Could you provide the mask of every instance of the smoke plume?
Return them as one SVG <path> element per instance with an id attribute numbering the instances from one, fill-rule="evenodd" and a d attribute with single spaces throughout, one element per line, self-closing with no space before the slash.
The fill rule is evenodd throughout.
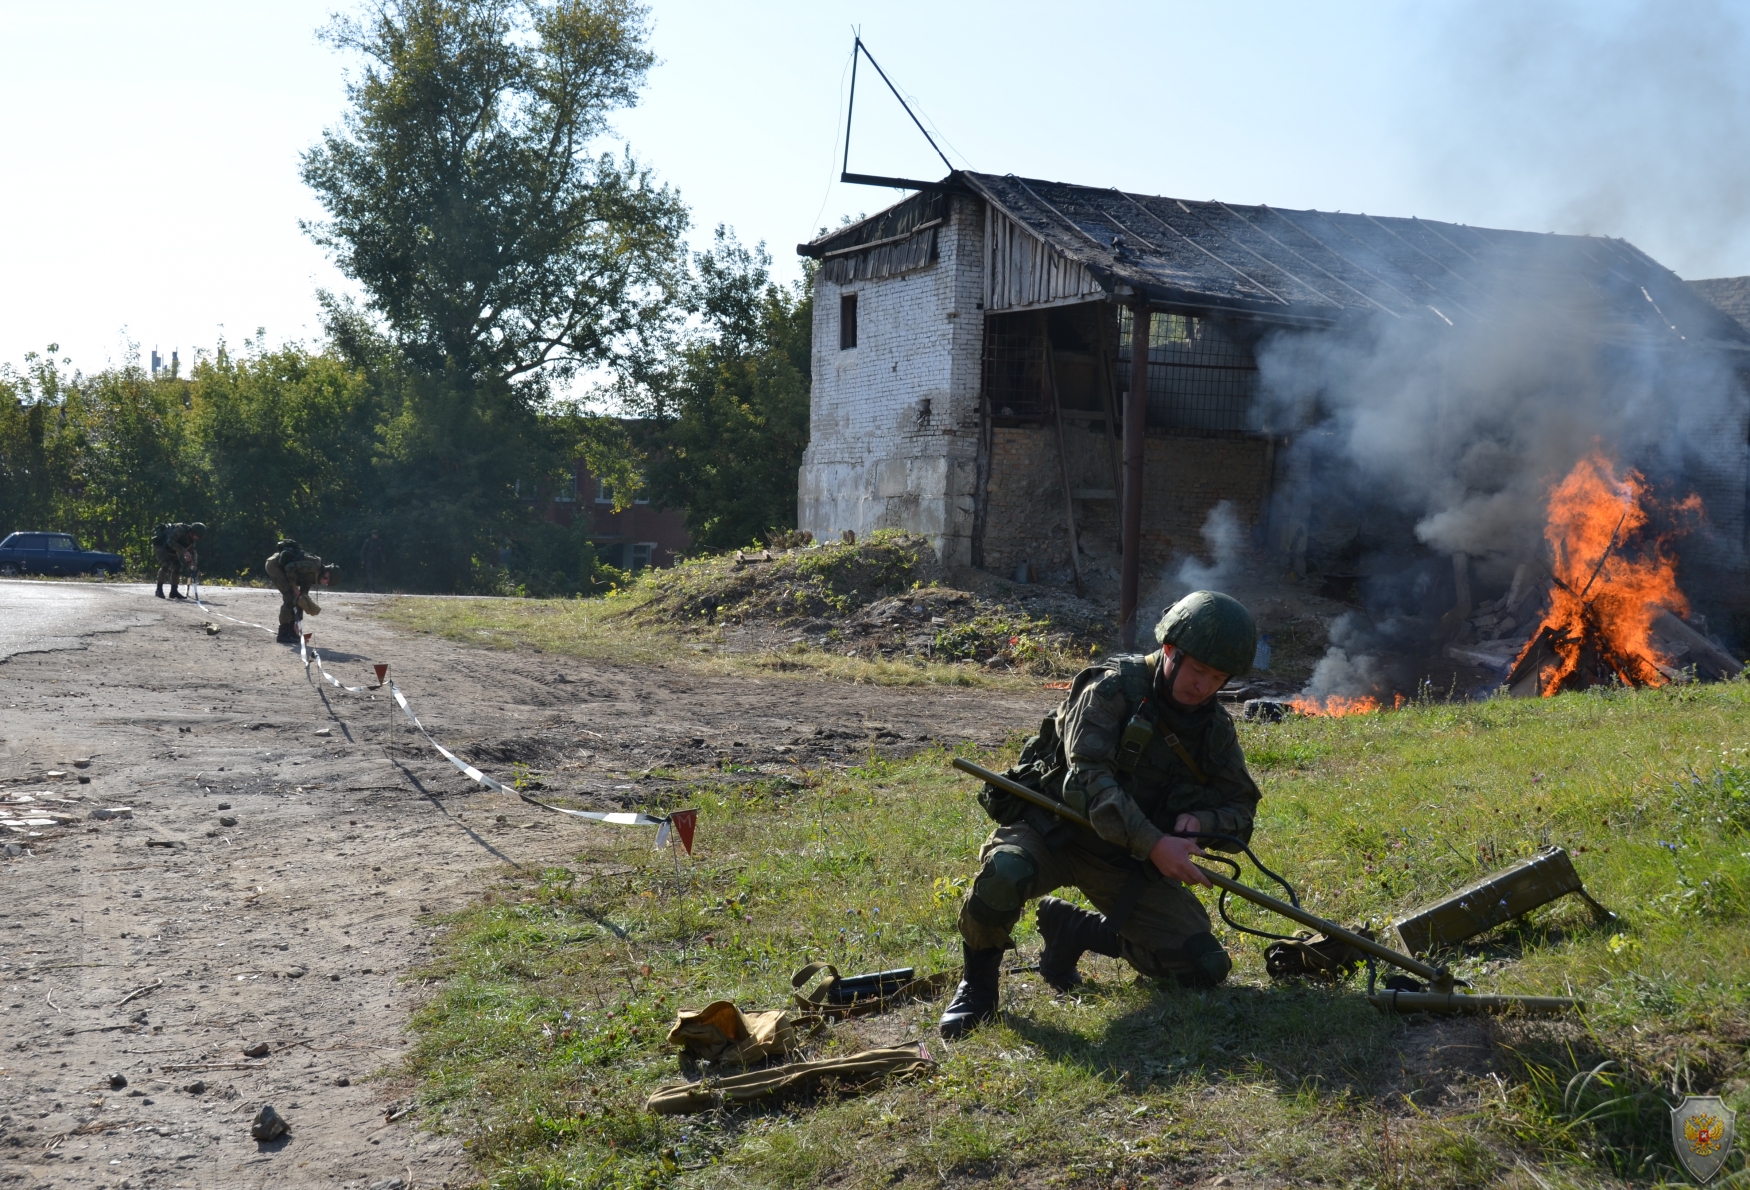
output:
<path id="1" fill-rule="evenodd" d="M 1575 309 L 1573 295 L 1540 287 L 1536 261 L 1477 288 L 1498 296 L 1456 327 L 1432 321 L 1375 320 L 1332 332 L 1278 334 L 1259 345 L 1261 427 L 1291 437 L 1271 517 L 1276 546 L 1318 573 L 1354 575 L 1376 624 L 1397 616 L 1425 655 L 1463 580 L 1474 584 L 1476 601 L 1504 591 L 1522 562 L 1543 573 L 1547 492 L 1584 455 L 1594 450 L 1641 471 L 1668 494 L 1699 493 L 1708 513 L 1704 527 L 1682 543 L 1684 589 L 1706 603 L 1710 582 L 1724 592 L 1744 565 L 1747 408 L 1745 394 L 1726 354 L 1686 338 L 1608 334 L 1600 314 Z M 1376 680 L 1367 651 L 1333 636 L 1332 655 L 1315 680 L 1336 693 L 1364 693 Z"/>

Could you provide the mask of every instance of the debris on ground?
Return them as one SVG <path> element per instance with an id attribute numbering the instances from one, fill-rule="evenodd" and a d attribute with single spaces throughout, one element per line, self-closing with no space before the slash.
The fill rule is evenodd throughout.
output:
<path id="1" fill-rule="evenodd" d="M 288 1131 L 288 1125 L 284 1118 L 280 1116 L 271 1105 L 264 1105 L 251 1124 L 250 1133 L 255 1140 L 265 1143 L 278 1139 Z"/>

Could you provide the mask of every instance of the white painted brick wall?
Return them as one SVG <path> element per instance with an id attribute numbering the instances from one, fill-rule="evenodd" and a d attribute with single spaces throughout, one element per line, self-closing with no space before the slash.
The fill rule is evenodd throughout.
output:
<path id="1" fill-rule="evenodd" d="M 817 279 L 814 313 L 810 440 L 799 475 L 798 524 L 820 539 L 836 538 L 849 528 L 861 537 L 878 528 L 901 528 L 926 535 L 944 562 L 969 564 L 973 520 L 983 331 L 982 213 L 976 200 L 956 195 L 947 224 L 938 232 L 939 260 L 929 268 L 895 277 L 840 285 Z M 858 296 L 858 347 L 839 350 L 840 296 L 852 292 Z M 930 403 L 928 424 L 918 424 L 923 401 Z"/>

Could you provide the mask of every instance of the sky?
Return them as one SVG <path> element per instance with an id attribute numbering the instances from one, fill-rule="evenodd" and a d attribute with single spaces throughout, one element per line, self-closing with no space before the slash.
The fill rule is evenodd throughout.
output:
<path id="1" fill-rule="evenodd" d="M 1739 5 L 1689 0 L 1495 0 L 1295 4 L 1111 0 L 1100 6 L 1022 0 L 922 2 L 652 0 L 652 48 L 659 58 L 638 106 L 616 116 L 614 134 L 690 204 L 697 247 L 722 223 L 770 248 L 779 277 L 797 276 L 796 242 L 904 195 L 840 182 L 853 28 L 926 121 L 955 166 L 1184 197 L 1434 218 L 1474 224 L 1625 237 L 1686 277 L 1750 274 L 1750 24 Z M 343 115 L 349 59 L 318 38 L 336 2 L 233 3 L 0 0 L 0 111 L 0 364 L 50 345 L 87 372 L 153 351 L 191 353 L 265 332 L 267 344 L 320 339 L 316 292 L 351 288 L 298 225 L 323 213 L 298 178 L 299 156 Z M 865 62 L 859 68 L 849 167 L 856 172 L 935 179 L 947 171 Z"/>

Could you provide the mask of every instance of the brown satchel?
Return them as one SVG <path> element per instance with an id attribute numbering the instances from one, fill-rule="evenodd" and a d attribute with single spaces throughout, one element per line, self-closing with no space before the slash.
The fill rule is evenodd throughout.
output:
<path id="1" fill-rule="evenodd" d="M 715 1001 L 701 1010 L 680 1012 L 667 1037 L 667 1043 L 683 1047 L 696 1059 L 747 1065 L 762 1060 L 774 1053 L 787 1053 L 798 1047 L 804 1033 L 813 1030 L 801 1028 L 803 1021 L 799 1014 L 786 1010 L 745 1013 L 731 1001 Z"/>

